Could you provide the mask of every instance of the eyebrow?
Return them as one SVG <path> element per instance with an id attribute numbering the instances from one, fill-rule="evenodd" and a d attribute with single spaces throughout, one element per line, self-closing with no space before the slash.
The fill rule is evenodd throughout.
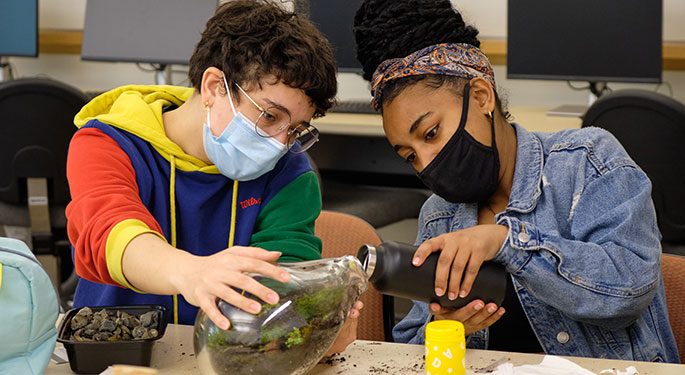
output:
<path id="1" fill-rule="evenodd" d="M 423 120 L 428 116 L 432 114 L 432 112 L 427 112 L 417 118 L 412 124 L 409 130 L 409 133 L 412 134 L 418 127 Z"/>
<path id="2" fill-rule="evenodd" d="M 262 99 L 270 106 L 279 108 L 285 112 L 292 118 L 292 115 L 288 108 L 282 105 L 267 98 Z M 304 124 L 302 125 L 310 126 L 311 124 L 306 121 L 302 121 L 298 124 Z"/>
<path id="3" fill-rule="evenodd" d="M 422 121 L 427 117 L 433 113 L 429 111 L 425 113 L 420 116 L 414 121 L 410 127 L 409 131 L 409 135 L 410 134 L 414 133 Z M 403 147 L 405 146 L 399 144 L 394 146 L 393 147 L 393 148 L 396 152 Z"/>
<path id="4" fill-rule="evenodd" d="M 290 116 L 291 116 L 291 113 L 288 108 L 284 106 L 279 103 L 273 101 L 267 98 L 264 98 L 263 100 L 273 107 L 277 107 L 285 112 Z"/>

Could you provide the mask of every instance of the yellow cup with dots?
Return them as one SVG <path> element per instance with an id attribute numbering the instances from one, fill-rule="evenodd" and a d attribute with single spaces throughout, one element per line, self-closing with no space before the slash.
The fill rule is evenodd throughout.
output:
<path id="1" fill-rule="evenodd" d="M 465 375 L 465 335 L 463 323 L 452 320 L 438 320 L 428 323 L 426 328 L 425 341 L 426 375 Z"/>

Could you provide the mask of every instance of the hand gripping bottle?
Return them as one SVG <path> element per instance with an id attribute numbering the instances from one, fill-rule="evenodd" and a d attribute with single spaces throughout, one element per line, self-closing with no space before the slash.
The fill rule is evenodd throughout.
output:
<path id="1" fill-rule="evenodd" d="M 465 335 L 463 323 L 452 320 L 438 320 L 428 323 L 425 334 L 425 343 L 426 375 L 465 375 Z"/>
<path id="2" fill-rule="evenodd" d="M 381 293 L 398 297 L 427 302 L 437 302 L 443 307 L 455 309 L 461 308 L 475 299 L 481 299 L 485 304 L 493 302 L 499 306 L 503 302 L 506 289 L 506 280 L 507 274 L 503 266 L 494 262 L 484 262 L 481 266 L 475 279 L 470 292 L 465 298 L 448 299 L 447 294 L 440 296 L 435 295 L 435 273 L 440 252 L 431 253 L 422 265 L 417 267 L 412 264 L 413 255 L 418 247 L 409 244 L 390 241 L 376 246 L 365 245 L 360 248 L 357 255 L 371 283 Z"/>

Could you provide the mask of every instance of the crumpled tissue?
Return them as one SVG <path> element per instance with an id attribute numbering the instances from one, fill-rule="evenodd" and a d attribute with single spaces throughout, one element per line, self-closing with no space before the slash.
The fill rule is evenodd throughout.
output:
<path id="1" fill-rule="evenodd" d="M 609 369 L 601 371 L 598 374 L 588 370 L 568 360 L 557 356 L 547 355 L 543 359 L 541 363 L 534 365 L 528 365 L 516 366 L 508 362 L 500 365 L 490 374 L 495 375 L 635 375 L 639 374 L 635 367 L 629 366 L 623 371 L 616 369 Z"/>

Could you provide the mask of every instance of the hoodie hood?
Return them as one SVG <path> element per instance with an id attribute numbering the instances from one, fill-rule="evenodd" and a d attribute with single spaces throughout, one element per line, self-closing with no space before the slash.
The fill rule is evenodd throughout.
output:
<path id="1" fill-rule="evenodd" d="M 201 171 L 207 173 L 218 173 L 217 168 L 193 156 L 187 154 L 176 144 L 167 137 L 162 119 L 162 110 L 169 105 L 175 105 L 179 106 L 186 102 L 196 91 L 192 88 L 162 85 L 128 85 L 103 93 L 84 106 L 74 119 L 75 125 L 80 128 L 92 120 L 97 120 L 135 135 L 148 142 L 166 159 L 170 161 L 174 159 L 177 168 L 186 171 Z"/>

